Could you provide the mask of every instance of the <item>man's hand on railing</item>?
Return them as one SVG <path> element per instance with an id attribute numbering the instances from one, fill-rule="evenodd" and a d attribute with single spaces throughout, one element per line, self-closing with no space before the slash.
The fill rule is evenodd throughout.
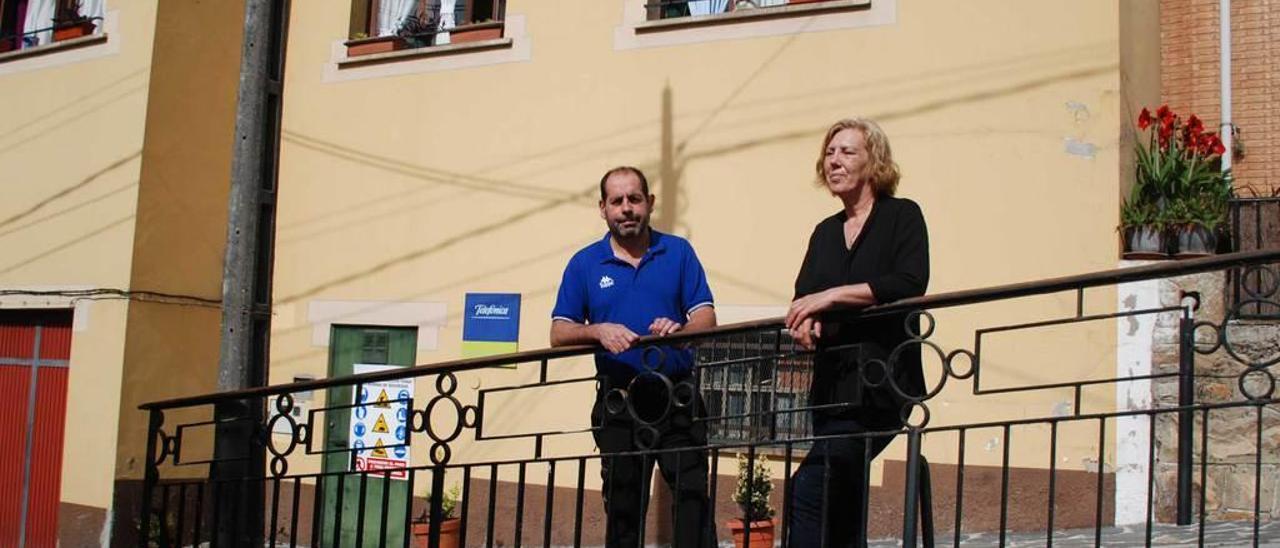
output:
<path id="1" fill-rule="evenodd" d="M 651 335 L 658 336 L 665 336 L 669 334 L 674 333 L 682 329 L 683 325 L 668 318 L 664 317 L 659 317 L 654 319 L 649 328 Z"/>
<path id="2" fill-rule="evenodd" d="M 590 332 L 597 341 L 608 351 L 617 354 L 627 350 L 638 340 L 639 336 L 623 325 L 611 323 L 601 323 L 588 325 Z"/>

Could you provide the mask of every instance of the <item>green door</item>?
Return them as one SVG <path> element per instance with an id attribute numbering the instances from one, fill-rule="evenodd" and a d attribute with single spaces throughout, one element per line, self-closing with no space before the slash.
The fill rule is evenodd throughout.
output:
<path id="1" fill-rule="evenodd" d="M 413 366 L 416 356 L 416 328 L 344 326 L 332 326 L 330 342 L 329 375 L 335 377 L 353 374 L 355 363 Z M 363 546 L 404 546 L 406 505 L 409 501 L 408 481 L 390 479 L 389 503 L 387 507 L 387 536 L 384 544 L 381 537 L 383 498 L 386 480 L 376 473 L 370 473 L 364 483 Z M 356 547 L 360 513 L 361 473 L 342 474 L 341 523 L 335 538 L 334 530 L 339 501 L 338 476 L 325 476 L 323 482 L 323 507 L 322 546 Z M 324 413 L 326 424 L 325 449 L 335 452 L 324 455 L 324 473 L 347 472 L 351 470 L 352 452 L 341 450 L 349 447 L 350 408 L 330 410 Z M 353 385 L 328 389 L 326 407 L 352 405 Z"/>

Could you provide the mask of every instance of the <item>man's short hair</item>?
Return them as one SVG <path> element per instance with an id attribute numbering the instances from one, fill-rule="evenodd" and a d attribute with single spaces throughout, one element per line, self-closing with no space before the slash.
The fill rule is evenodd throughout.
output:
<path id="1" fill-rule="evenodd" d="M 646 197 L 650 195 L 649 186 L 645 174 L 638 168 L 630 166 L 619 166 L 609 170 L 601 177 L 599 185 L 601 202 L 606 199 L 605 182 L 612 176 L 617 174 L 626 173 L 632 174 L 638 178 L 641 184 L 642 191 Z"/>

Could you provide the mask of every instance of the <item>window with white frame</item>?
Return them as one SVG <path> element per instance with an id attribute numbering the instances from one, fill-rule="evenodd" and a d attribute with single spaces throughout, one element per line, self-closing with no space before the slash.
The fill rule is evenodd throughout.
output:
<path id="1" fill-rule="evenodd" d="M 101 32 L 104 10 L 104 0 L 0 0 L 0 53 L 51 44 L 91 35 Z"/>
<path id="2" fill-rule="evenodd" d="M 796 4 L 816 3 L 826 0 L 645 0 L 646 12 L 649 20 L 669 19 L 684 17 L 712 15 L 735 12 L 759 8 L 770 8 Z"/>
<path id="3" fill-rule="evenodd" d="M 503 38 L 503 20 L 505 13 L 505 0 L 353 0 L 352 5 L 349 38 L 347 45 L 349 57 L 398 50 L 492 40 Z"/>

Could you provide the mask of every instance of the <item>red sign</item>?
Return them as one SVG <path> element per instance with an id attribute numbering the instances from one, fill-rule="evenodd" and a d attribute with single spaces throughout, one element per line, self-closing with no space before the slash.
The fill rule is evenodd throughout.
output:
<path id="1" fill-rule="evenodd" d="M 404 467 L 406 463 L 402 460 L 371 457 L 356 457 L 355 466 L 356 471 L 366 471 L 373 472 L 387 470 L 393 470 L 389 477 L 397 479 L 403 479 L 407 477 L 407 471 Z"/>

